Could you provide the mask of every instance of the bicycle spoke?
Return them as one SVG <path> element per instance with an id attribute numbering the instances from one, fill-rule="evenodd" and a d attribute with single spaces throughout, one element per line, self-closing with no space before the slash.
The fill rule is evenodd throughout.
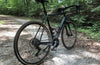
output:
<path id="1" fill-rule="evenodd" d="M 69 35 L 68 30 L 66 26 L 65 27 L 66 31 L 66 35 L 70 36 Z"/>
<path id="2" fill-rule="evenodd" d="M 16 37 L 14 41 L 15 45 L 14 43 L 14 50 L 16 53 L 16 55 L 19 61 L 25 65 L 27 64 L 32 65 L 33 63 L 33 65 L 43 61 L 48 54 L 50 50 L 50 45 L 48 48 L 48 44 L 49 46 L 51 41 L 50 39 L 51 37 L 50 36 L 50 32 L 49 34 L 47 27 L 46 29 L 46 25 L 45 27 L 42 23 L 36 22 L 31 22 L 31 21 L 26 23 L 22 26 L 21 27 L 18 31 L 15 37 Z M 44 50 L 45 48 L 45 52 Z"/>
<path id="3" fill-rule="evenodd" d="M 40 37 L 40 42 L 44 31 L 44 26 Z"/>
<path id="4" fill-rule="evenodd" d="M 72 36 L 72 32 L 69 24 L 68 22 L 68 26 L 70 34 L 68 35 Z"/>
<path id="5" fill-rule="evenodd" d="M 40 26 L 34 38 L 36 38 L 37 35 L 41 27 L 42 26 Z"/>
<path id="6" fill-rule="evenodd" d="M 66 23 L 66 25 L 63 29 L 62 34 L 61 38 L 62 36 L 62 41 L 64 46 L 66 47 L 64 48 L 71 49 L 74 47 L 74 46 L 76 42 L 77 33 L 76 28 L 74 23 L 70 22 L 71 23 Z"/>

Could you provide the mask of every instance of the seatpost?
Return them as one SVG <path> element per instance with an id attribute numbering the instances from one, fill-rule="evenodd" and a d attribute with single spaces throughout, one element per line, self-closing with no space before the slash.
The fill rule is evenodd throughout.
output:
<path id="1" fill-rule="evenodd" d="M 52 27 L 50 25 L 48 17 L 47 17 L 47 21 L 50 31 L 50 33 L 53 34 L 52 30 Z M 44 14 L 47 16 L 47 12 L 43 1 L 42 3 L 44 11 Z M 53 39 L 53 35 L 50 35 L 52 36 Z"/>
<path id="2" fill-rule="evenodd" d="M 44 11 L 44 14 L 47 15 L 47 12 L 43 1 L 42 3 Z"/>

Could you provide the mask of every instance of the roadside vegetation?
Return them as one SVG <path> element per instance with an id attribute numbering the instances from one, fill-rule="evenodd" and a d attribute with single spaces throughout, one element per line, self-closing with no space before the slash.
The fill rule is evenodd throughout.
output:
<path id="1" fill-rule="evenodd" d="M 80 11 L 80 15 L 75 14 L 74 11 L 75 13 L 74 9 L 71 9 L 73 8 L 66 10 L 68 11 L 67 15 L 71 17 L 71 19 L 73 19 L 76 23 L 78 27 L 78 31 L 81 32 L 86 33 L 87 37 L 88 35 L 90 39 L 93 39 L 100 42 L 100 0 L 49 0 L 49 3 L 46 4 L 46 9 L 48 10 L 48 14 L 49 13 L 55 12 L 57 8 L 65 6 L 80 4 L 81 6 Z M 35 19 L 41 19 L 42 16 L 43 18 L 43 12 L 42 5 L 40 3 L 36 3 L 35 0 L 0 0 L 0 14 L 11 15 L 19 16 L 28 17 L 32 19 L 32 18 Z M 61 18 L 61 16 L 53 16 L 55 17 L 51 17 L 50 19 L 52 23 L 52 25 L 56 26 L 59 25 L 60 21 L 61 20 L 57 20 Z M 0 21 L 0 25 L 4 23 L 4 21 Z M 56 25 L 53 23 L 57 23 Z"/>

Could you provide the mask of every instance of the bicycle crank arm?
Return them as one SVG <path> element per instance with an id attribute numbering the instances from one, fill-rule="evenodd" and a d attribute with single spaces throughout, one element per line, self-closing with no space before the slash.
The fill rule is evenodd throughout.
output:
<path id="1" fill-rule="evenodd" d="M 55 51 L 56 49 L 56 47 L 57 43 L 55 43 L 53 47 L 52 46 L 51 51 Z"/>
<path id="2" fill-rule="evenodd" d="M 51 42 L 40 42 L 40 45 L 50 45 Z"/>
<path id="3" fill-rule="evenodd" d="M 41 50 L 42 49 L 38 49 L 37 54 L 36 52 L 35 56 L 39 56 L 38 55 Z"/>
<path id="4" fill-rule="evenodd" d="M 53 47 L 50 49 L 53 51 L 55 51 L 59 44 L 59 40 L 58 39 L 54 39 L 53 42 Z"/>

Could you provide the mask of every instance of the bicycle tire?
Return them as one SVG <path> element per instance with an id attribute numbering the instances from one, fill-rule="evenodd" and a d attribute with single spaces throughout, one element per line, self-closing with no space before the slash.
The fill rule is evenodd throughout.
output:
<path id="1" fill-rule="evenodd" d="M 77 28 L 76 25 L 73 22 L 67 22 L 63 27 L 62 29 L 61 38 L 62 39 L 62 42 L 65 48 L 69 50 L 72 49 L 74 47 L 77 40 Z M 69 27 L 68 27 L 69 24 Z M 70 28 L 69 28 L 70 27 Z"/>
<path id="2" fill-rule="evenodd" d="M 43 52 L 46 52 L 44 56 L 42 57 L 43 54 L 42 54 L 42 50 L 41 53 L 42 55 L 40 56 L 39 56 L 40 52 L 38 54 L 38 57 L 40 57 L 41 57 L 41 59 L 39 58 L 39 59 L 40 60 L 36 61 L 38 59 L 33 59 L 33 58 L 37 58 L 35 56 L 37 53 L 37 51 L 34 52 L 34 54 L 33 52 L 31 56 L 33 56 L 33 53 L 34 55 L 35 53 L 34 57 L 30 57 L 28 56 L 30 52 L 30 55 L 32 51 L 34 51 L 33 47 L 34 48 L 36 47 L 34 47 L 36 43 L 35 44 L 35 41 L 33 45 L 33 41 L 29 41 L 31 40 L 35 40 L 33 39 L 35 38 L 31 39 L 30 35 L 31 36 L 33 35 L 28 33 L 30 32 L 26 32 L 28 31 L 27 28 L 28 30 L 28 26 L 30 26 L 29 29 L 32 30 L 32 27 L 29 25 L 37 25 L 36 28 L 37 28 L 38 24 L 41 28 L 42 26 L 44 30 L 45 28 L 45 34 L 44 34 L 46 37 L 46 33 L 47 34 L 49 42 L 51 41 L 51 36 L 49 32 L 49 31 L 46 26 L 39 22 L 31 21 L 29 22 L 28 22 L 22 25 L 17 32 L 14 39 L 14 49 L 15 55 L 20 62 L 25 65 L 37 65 L 42 63 L 43 61 L 47 56 L 50 50 L 50 45 L 47 45 L 45 49 L 43 49 Z M 32 50 L 31 52 L 26 50 L 31 49 L 32 48 Z M 23 56 L 26 54 L 24 54 L 23 53 L 26 52 L 27 53 L 26 56 Z M 30 60 L 31 58 L 32 60 L 32 63 L 31 60 L 29 62 L 29 58 Z M 24 51 L 20 53 L 21 50 L 22 50 Z M 28 58 L 28 59 L 24 58 L 26 59 L 23 58 L 26 57 Z M 21 39 L 21 43 L 20 42 L 19 40 Z M 39 44 L 41 41 L 38 41 Z M 20 43 L 21 44 L 23 45 L 21 47 Z M 20 38 L 22 35 L 22 39 Z M 27 44 L 28 45 L 25 44 L 26 42 Z M 23 54 L 22 57 L 21 54 Z M 40 31 L 39 34 L 40 36 Z M 30 46 L 29 48 L 27 47 Z M 23 36 L 22 34 L 23 32 Z M 36 39 L 38 39 L 37 37 Z M 34 33 L 34 30 L 33 31 Z M 43 48 L 43 45 L 42 46 Z"/>

